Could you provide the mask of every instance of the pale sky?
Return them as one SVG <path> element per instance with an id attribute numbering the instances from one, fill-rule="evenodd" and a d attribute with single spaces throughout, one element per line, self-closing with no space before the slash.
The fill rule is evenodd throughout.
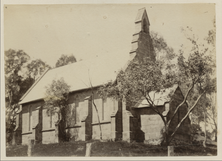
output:
<path id="1" fill-rule="evenodd" d="M 150 23 L 150 30 L 157 32 L 165 38 L 169 46 L 173 47 L 176 52 L 185 41 L 183 33 L 181 33 L 181 27 L 191 26 L 195 34 L 199 35 L 200 39 L 206 36 L 209 30 L 213 28 L 213 20 L 215 16 L 215 8 L 214 4 L 140 4 L 121 4 L 115 5 L 111 4 L 107 5 L 85 5 L 72 4 L 68 5 L 5 5 L 4 10 L 4 50 L 13 49 L 17 50 L 19 49 L 23 50 L 34 59 L 39 58 L 48 63 L 49 65 L 54 66 L 56 62 L 62 54 L 73 54 L 78 60 L 83 59 L 83 60 L 105 55 L 118 53 L 129 54 L 131 47 L 131 42 L 135 27 L 134 22 L 139 8 L 146 8 Z"/>

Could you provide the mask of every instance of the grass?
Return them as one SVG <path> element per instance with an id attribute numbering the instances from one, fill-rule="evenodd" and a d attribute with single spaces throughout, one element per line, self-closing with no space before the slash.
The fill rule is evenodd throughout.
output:
<path id="1" fill-rule="evenodd" d="M 85 142 L 78 142 L 74 143 L 64 142 L 65 143 L 49 144 L 39 144 L 35 146 L 34 145 L 33 155 L 31 156 L 84 156 L 85 154 Z"/>
<path id="2" fill-rule="evenodd" d="M 27 146 L 25 145 L 17 145 L 15 146 L 10 146 L 6 148 L 6 156 L 10 157 L 14 156 L 12 157 L 21 156 L 27 156 Z"/>
<path id="3" fill-rule="evenodd" d="M 129 143 L 120 141 L 118 142 L 106 142 L 94 141 L 92 145 L 91 156 L 94 157 L 121 157 L 126 156 L 130 157 L 141 156 L 167 156 L 167 149 L 166 147 L 150 145 L 142 143 L 135 143 L 137 142 Z M 68 156 L 66 157 L 74 156 L 78 156 L 82 157 L 85 156 L 85 150 L 86 152 L 85 146 L 87 142 L 78 141 L 80 142 L 68 142 L 53 144 L 39 144 L 35 145 L 33 151 L 32 156 L 36 157 L 41 156 L 39 157 L 52 156 Z M 202 147 L 202 145 L 194 145 L 192 146 L 188 145 L 181 146 L 176 145 L 174 149 L 175 153 L 175 156 L 198 156 L 217 155 L 217 148 L 208 146 L 207 148 Z M 23 156 L 27 156 L 27 146 L 23 145 L 18 145 L 16 146 L 10 146 L 6 148 L 6 156 L 10 157 Z"/>
<path id="4" fill-rule="evenodd" d="M 139 143 L 133 142 L 135 143 L 119 142 L 96 142 L 93 144 L 92 151 L 92 156 L 102 156 L 106 157 L 129 156 L 166 156 L 167 154 L 167 149 L 160 146 L 152 146 L 147 144 Z"/>

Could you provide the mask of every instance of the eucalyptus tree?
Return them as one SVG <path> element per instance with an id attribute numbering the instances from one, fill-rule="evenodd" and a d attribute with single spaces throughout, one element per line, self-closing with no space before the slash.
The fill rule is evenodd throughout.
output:
<path id="1" fill-rule="evenodd" d="M 153 41 L 153 43 L 161 43 L 157 45 L 155 44 L 153 45 L 156 52 L 160 52 L 162 48 L 164 53 L 162 59 L 158 59 L 154 61 L 147 58 L 140 62 L 136 59 L 131 62 L 128 66 L 126 70 L 121 70 L 118 74 L 117 78 L 115 82 L 110 82 L 106 84 L 100 89 L 99 93 L 104 97 L 111 96 L 117 99 L 125 99 L 128 105 L 131 106 L 136 103 L 142 98 L 145 99 L 150 108 L 157 114 L 160 116 L 164 124 L 164 138 L 163 142 L 165 145 L 169 145 L 182 123 L 187 119 L 189 115 L 197 105 L 197 104 L 203 95 L 211 93 L 216 90 L 216 79 L 212 77 L 212 75 L 215 69 L 215 65 L 211 57 L 206 54 L 207 49 L 203 50 L 200 50 L 196 40 L 188 37 L 188 40 L 191 42 L 192 46 L 187 59 L 184 56 L 183 50 L 180 50 L 180 54 L 176 57 L 178 62 L 176 64 L 171 61 L 175 59 L 175 55 L 172 49 L 167 46 L 165 40 L 161 38 L 158 42 L 158 36 L 157 41 Z M 185 87 L 184 97 L 177 107 L 175 109 L 172 116 L 165 121 L 164 115 L 159 111 L 156 103 L 150 95 L 153 91 L 154 93 L 163 92 L 167 88 L 174 86 L 175 84 L 179 85 L 183 84 Z M 176 115 L 178 111 L 187 101 L 191 94 L 194 102 L 188 105 L 188 109 L 186 114 L 184 116 L 179 122 L 172 132 L 169 131 L 170 124 Z M 194 88 L 198 91 L 195 94 L 191 92 Z M 169 93 L 168 97 L 172 97 L 172 93 Z"/>

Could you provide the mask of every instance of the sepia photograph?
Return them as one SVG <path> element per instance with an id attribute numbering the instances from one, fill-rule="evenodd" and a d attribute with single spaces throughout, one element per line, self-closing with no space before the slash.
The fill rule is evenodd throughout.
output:
<path id="1" fill-rule="evenodd" d="M 126 159 L 161 159 L 165 160 L 170 158 L 177 159 L 192 157 L 212 160 L 217 159 L 220 154 L 218 150 L 221 137 L 218 110 L 218 71 L 217 62 L 219 58 L 216 51 L 217 42 L 220 38 L 217 32 L 218 23 L 217 7 L 218 3 L 180 3 L 152 3 L 148 1 L 141 3 L 74 3 L 29 3 L 16 4 L 5 1 L 1 6 L 1 29 L 1 114 L 2 118 L 1 135 L 1 151 L 5 160 L 38 159 L 46 157 L 46 159 L 63 157 L 59 159 L 105 159 L 109 158 Z"/>

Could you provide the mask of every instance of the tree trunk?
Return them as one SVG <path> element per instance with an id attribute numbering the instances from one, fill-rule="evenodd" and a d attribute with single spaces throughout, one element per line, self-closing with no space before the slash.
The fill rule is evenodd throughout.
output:
<path id="1" fill-rule="evenodd" d="M 215 142 L 217 142 L 217 129 L 215 132 Z"/>
<path id="2" fill-rule="evenodd" d="M 100 129 L 100 140 L 102 140 L 102 130 L 101 126 L 100 119 L 97 107 L 94 102 L 94 97 L 93 95 L 92 101 L 94 106 L 97 113 L 97 116 Z"/>
<path id="3" fill-rule="evenodd" d="M 206 118 L 205 109 L 203 109 L 204 113 L 203 111 L 204 117 L 204 129 L 205 137 L 203 142 L 203 146 L 206 147 L 207 136 L 206 129 Z"/>
<path id="4" fill-rule="evenodd" d="M 196 106 L 203 94 L 205 94 L 205 90 L 197 99 L 193 105 L 188 111 L 186 114 L 181 120 L 178 124 L 176 128 L 174 130 L 170 137 L 169 142 L 170 144 L 170 142 L 173 138 L 178 129 L 185 120 Z"/>
<path id="5" fill-rule="evenodd" d="M 102 130 L 99 116 L 98 110 L 96 105 L 95 104 L 94 99 L 94 95 L 93 88 L 90 78 L 89 79 L 91 87 L 92 97 L 92 102 L 94 106 L 97 113 L 97 116 L 100 129 L 100 140 L 102 140 Z"/>

